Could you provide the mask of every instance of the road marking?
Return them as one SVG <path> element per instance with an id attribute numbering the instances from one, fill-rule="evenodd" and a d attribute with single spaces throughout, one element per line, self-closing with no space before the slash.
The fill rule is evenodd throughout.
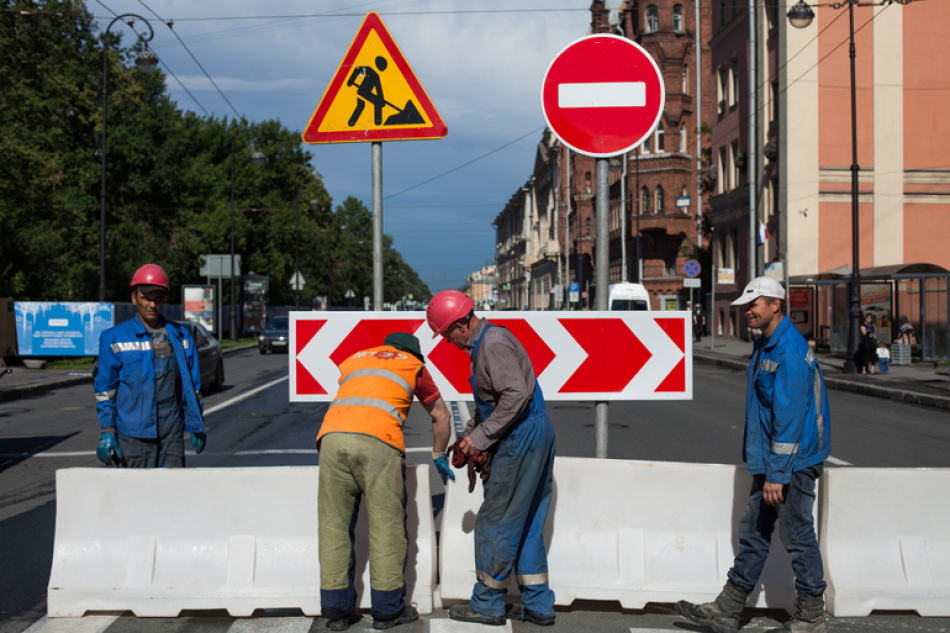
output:
<path id="1" fill-rule="evenodd" d="M 204 415 L 206 416 L 221 410 L 246 399 L 281 382 L 288 380 L 290 376 L 284 376 L 271 382 L 260 386 L 233 398 L 209 408 L 204 411 Z"/>
<path id="2" fill-rule="evenodd" d="M 642 82 L 593 82 L 591 83 L 563 83 L 558 85 L 558 107 L 563 108 L 595 108 L 618 107 L 644 107 L 646 103 L 646 84 Z"/>
<path id="3" fill-rule="evenodd" d="M 120 616 L 99 616 L 91 615 L 78 618 L 49 618 L 45 615 L 24 632 L 26 633 L 104 633 Z"/>
<path id="4" fill-rule="evenodd" d="M 279 455 L 283 454 L 292 455 L 300 455 L 317 454 L 320 452 L 316 449 L 262 449 L 260 450 L 254 450 L 238 451 L 232 454 L 235 456 L 273 455 Z M 431 447 L 414 447 L 406 449 L 406 453 L 427 453 L 431 452 Z"/>
<path id="5" fill-rule="evenodd" d="M 445 618 L 428 618 L 429 629 L 429 633 L 484 633 L 486 625 L 474 623 L 468 623 Z M 506 632 L 511 633 L 512 629 L 511 622 L 506 620 L 504 626 L 495 626 L 491 627 L 492 631 Z"/>
<path id="6" fill-rule="evenodd" d="M 853 466 L 853 464 L 849 462 L 830 456 L 825 460 L 830 463 L 839 466 Z"/>

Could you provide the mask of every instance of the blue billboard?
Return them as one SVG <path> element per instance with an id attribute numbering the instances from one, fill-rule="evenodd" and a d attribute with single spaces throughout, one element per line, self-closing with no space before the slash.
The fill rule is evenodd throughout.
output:
<path id="1" fill-rule="evenodd" d="M 15 302 L 15 318 L 19 356 L 98 356 L 99 337 L 103 331 L 113 325 L 113 304 L 88 302 Z"/>

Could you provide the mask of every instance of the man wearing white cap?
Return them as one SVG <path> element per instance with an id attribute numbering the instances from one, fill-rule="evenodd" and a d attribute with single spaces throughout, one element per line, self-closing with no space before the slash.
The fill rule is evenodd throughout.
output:
<path id="1" fill-rule="evenodd" d="M 691 621 L 709 627 L 718 633 L 737 632 L 740 614 L 757 584 L 768 555 L 773 531 L 777 522 L 784 546 L 791 556 L 797 594 L 795 614 L 783 626 L 766 633 L 825 632 L 823 592 L 825 588 L 822 560 L 814 528 L 813 510 L 817 480 L 831 451 L 830 415 L 825 387 L 815 354 L 784 312 L 785 290 L 775 279 L 759 277 L 752 280 L 732 305 L 742 307 L 751 327 L 761 330 L 762 335 L 755 343 L 747 373 L 748 383 L 745 410 L 744 459 L 753 482 L 748 503 L 739 526 L 739 549 L 723 590 L 713 602 L 698 604 L 682 601 L 676 604 L 677 611 Z"/>

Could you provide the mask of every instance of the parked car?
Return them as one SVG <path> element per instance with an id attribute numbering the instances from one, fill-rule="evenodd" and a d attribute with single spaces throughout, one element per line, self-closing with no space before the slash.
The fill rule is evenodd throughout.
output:
<path id="1" fill-rule="evenodd" d="M 219 391 L 223 388 L 225 379 L 221 343 L 200 324 L 188 321 L 177 321 L 188 330 L 195 342 L 201 377 L 201 382 L 205 391 L 210 392 Z"/>
<path id="2" fill-rule="evenodd" d="M 177 323 L 185 327 L 189 332 L 195 342 L 203 391 L 208 392 L 220 391 L 224 385 L 224 375 L 223 358 L 220 342 L 201 325 L 188 321 L 178 321 Z M 93 367 L 93 379 L 98 374 L 99 361 L 97 357 Z"/>
<path id="3" fill-rule="evenodd" d="M 265 354 L 271 352 L 281 351 L 287 353 L 289 346 L 289 316 L 279 316 L 270 318 L 264 330 L 259 336 L 259 354 Z"/>

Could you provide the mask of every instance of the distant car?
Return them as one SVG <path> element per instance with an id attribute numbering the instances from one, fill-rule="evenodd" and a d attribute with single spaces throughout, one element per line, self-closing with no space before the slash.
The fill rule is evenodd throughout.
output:
<path id="1" fill-rule="evenodd" d="M 177 323 L 187 329 L 195 342 L 198 359 L 203 391 L 208 392 L 220 391 L 224 385 L 224 375 L 223 358 L 220 342 L 201 325 L 188 321 L 178 321 Z M 99 358 L 94 361 L 93 378 L 98 374 Z"/>
<path id="2" fill-rule="evenodd" d="M 272 317 L 263 331 L 259 336 L 259 353 L 264 354 L 271 352 L 287 352 L 289 347 L 289 317 L 285 316 L 279 316 L 277 317 Z"/>
<path id="3" fill-rule="evenodd" d="M 210 392 L 219 391 L 223 388 L 225 379 L 221 343 L 200 324 L 188 321 L 176 322 L 186 328 L 194 340 L 196 345 L 201 377 L 201 382 L 205 391 Z"/>

